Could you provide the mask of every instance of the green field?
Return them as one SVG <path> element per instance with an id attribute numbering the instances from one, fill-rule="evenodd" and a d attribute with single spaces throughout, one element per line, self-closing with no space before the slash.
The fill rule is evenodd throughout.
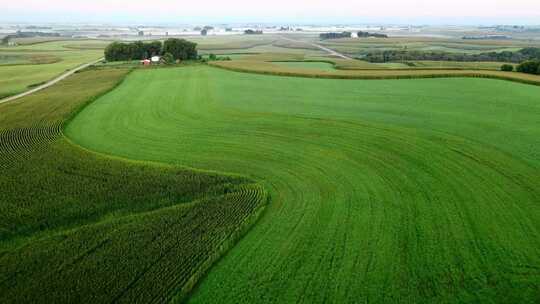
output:
<path id="1" fill-rule="evenodd" d="M 0 46 L 0 98 L 7 96 L 16 94 L 26 90 L 30 87 L 47 81 L 63 73 L 68 70 L 103 57 L 103 50 L 106 45 L 104 41 L 84 40 L 69 40 L 65 41 L 57 41 L 37 43 L 29 45 L 21 45 L 13 47 Z"/>
<path id="2" fill-rule="evenodd" d="M 114 69 L 80 72 L 43 91 L 8 103 L 0 104 L 0 236 L 0 303 L 53 303 L 166 302 L 172 299 L 181 300 L 189 293 L 195 283 L 257 220 L 267 201 L 266 192 L 261 185 L 243 176 L 196 170 L 175 166 L 145 162 L 136 162 L 94 153 L 75 146 L 62 135 L 63 126 L 78 110 L 96 97 L 114 88 L 129 70 Z"/>
<path id="3" fill-rule="evenodd" d="M 274 61 L 273 64 L 286 67 L 297 69 L 310 69 L 314 70 L 331 71 L 335 70 L 334 64 L 328 62 L 306 61 L 286 61 L 284 62 Z"/>
<path id="4" fill-rule="evenodd" d="M 536 303 L 540 292 L 540 144 L 540 87 L 498 80 L 464 78 L 399 80 L 340 80 L 269 76 L 234 72 L 203 66 L 135 71 L 116 89 L 89 105 L 67 125 L 65 133 L 73 142 L 91 150 L 137 160 L 159 162 L 244 175 L 261 183 L 269 192 L 271 200 L 259 222 L 211 271 L 191 297 L 192 303 L 321 303 L 330 302 L 383 303 L 394 302 L 417 303 Z"/>

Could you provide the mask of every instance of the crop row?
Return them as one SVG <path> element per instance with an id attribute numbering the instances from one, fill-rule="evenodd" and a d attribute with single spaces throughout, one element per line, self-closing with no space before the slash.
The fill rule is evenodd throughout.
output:
<path id="1" fill-rule="evenodd" d="M 176 295 L 183 298 L 194 284 L 223 253 L 230 248 L 242 233 L 255 220 L 251 216 L 265 204 L 265 193 L 259 185 L 246 185 L 247 189 L 200 201 L 193 206 L 174 206 L 136 215 L 128 216 L 79 228 L 73 231 L 52 236 L 29 244 L 19 249 L 5 254 L 0 260 L 5 270 L 0 278 L 0 288 L 8 302 L 20 300 L 31 302 L 39 301 L 50 302 L 135 302 L 156 303 L 168 301 Z"/>
<path id="2" fill-rule="evenodd" d="M 113 302 L 163 302 L 174 297 L 183 298 L 218 258 L 234 244 L 256 219 L 266 202 L 266 193 L 261 186 L 244 177 L 194 170 L 159 164 L 122 160 L 92 153 L 73 145 L 62 136 L 63 126 L 72 114 L 93 98 L 115 87 L 127 72 L 120 70 L 98 70 L 79 73 L 51 88 L 13 103 L 0 106 L 0 167 L 2 171 L 0 178 L 0 272 L 1 303 L 31 302 L 36 303 Z"/>

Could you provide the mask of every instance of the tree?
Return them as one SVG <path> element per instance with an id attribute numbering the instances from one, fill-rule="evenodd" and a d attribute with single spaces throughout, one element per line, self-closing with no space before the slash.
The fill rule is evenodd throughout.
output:
<path id="1" fill-rule="evenodd" d="M 175 62 L 174 56 L 170 53 L 165 53 L 162 58 L 165 64 L 170 65 L 174 64 Z"/>
<path id="2" fill-rule="evenodd" d="M 516 70 L 519 72 L 523 73 L 534 74 L 538 74 L 538 73 L 540 66 L 540 61 L 536 60 L 527 60 L 529 61 L 525 61 L 518 65 Z"/>
<path id="3" fill-rule="evenodd" d="M 175 60 L 179 59 L 182 60 L 197 60 L 198 56 L 196 48 L 197 44 L 183 39 L 171 38 L 165 41 L 163 46 L 162 53 L 171 53 Z"/>
<path id="4" fill-rule="evenodd" d="M 115 61 L 128 60 L 129 55 L 125 50 L 125 44 L 118 42 L 113 42 L 106 47 L 104 52 L 106 61 Z"/>
<path id="5" fill-rule="evenodd" d="M 131 43 L 126 43 L 114 42 L 107 46 L 105 50 L 105 57 L 107 61 L 119 61 L 136 60 L 145 59 L 150 57 L 161 53 L 162 43 L 159 41 L 155 41 L 147 43 L 144 43 L 140 41 L 138 41 Z"/>
<path id="6" fill-rule="evenodd" d="M 359 38 L 366 37 L 384 38 L 388 38 L 388 36 L 386 34 L 372 33 L 360 31 L 356 33 Z"/>
<path id="7" fill-rule="evenodd" d="M 512 65 L 508 64 L 503 64 L 501 67 L 501 71 L 503 71 L 510 72 L 514 70 L 514 67 Z"/>
<path id="8" fill-rule="evenodd" d="M 161 41 L 152 41 L 154 42 L 144 43 L 143 48 L 144 46 L 144 51 L 146 56 L 143 58 L 148 58 L 161 54 L 162 45 Z"/>
<path id="9" fill-rule="evenodd" d="M 530 59 L 535 59 L 540 60 L 540 48 L 532 47 L 527 47 L 518 51 L 519 53 L 524 55 L 528 57 Z"/>
<path id="10" fill-rule="evenodd" d="M 248 29 L 244 31 L 244 34 L 247 35 L 259 35 L 263 34 L 263 31 L 261 30 L 256 30 Z"/>
<path id="11" fill-rule="evenodd" d="M 208 32 L 208 30 L 207 29 L 203 29 L 201 32 L 202 37 L 203 36 L 206 36 Z"/>
<path id="12" fill-rule="evenodd" d="M 214 61 L 218 58 L 217 57 L 215 54 L 211 53 L 210 55 L 209 53 L 209 60 Z"/>
<path id="13" fill-rule="evenodd" d="M 345 32 L 347 31 L 340 33 L 333 33 L 335 32 L 327 33 L 321 33 L 320 35 L 320 39 L 322 40 L 331 39 L 350 38 L 352 37 L 352 33 L 350 32 Z"/>

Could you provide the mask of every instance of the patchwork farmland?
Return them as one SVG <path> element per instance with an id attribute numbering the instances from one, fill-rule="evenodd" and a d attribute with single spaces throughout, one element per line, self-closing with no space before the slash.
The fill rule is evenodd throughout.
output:
<path id="1" fill-rule="evenodd" d="M 536 43 L 523 41 L 464 41 L 447 38 L 332 39 L 319 41 L 317 34 L 186 37 L 197 44 L 200 57 L 141 65 L 139 60 L 100 61 L 43 90 L 0 104 L 0 303 L 530 303 L 540 300 L 540 75 L 501 70 L 502 63 L 517 68 L 514 62 L 405 60 L 378 63 L 356 58 L 366 52 L 407 48 L 417 51 L 440 50 L 469 53 L 517 51 Z M 0 47 L 0 97 L 19 93 L 102 56 L 110 40 L 19 38 L 17 47 Z M 338 58 L 316 45 L 347 55 Z"/>

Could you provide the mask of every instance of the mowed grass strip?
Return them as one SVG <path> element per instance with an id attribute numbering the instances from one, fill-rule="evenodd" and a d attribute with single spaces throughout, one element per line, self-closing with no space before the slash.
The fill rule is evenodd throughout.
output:
<path id="1" fill-rule="evenodd" d="M 0 223 L 0 302 L 4 303 L 143 302 L 166 302 L 175 299 L 181 300 L 219 257 L 235 243 L 258 217 L 266 202 L 266 191 L 256 182 L 241 176 L 199 171 L 160 164 L 129 161 L 95 154 L 72 145 L 61 133 L 65 122 L 95 97 L 112 89 L 123 79 L 128 70 L 115 69 L 81 72 L 41 92 L 0 106 Z"/>
<path id="2" fill-rule="evenodd" d="M 210 273 L 193 295 L 191 303 L 353 303 L 357 302 L 456 303 L 534 303 L 538 298 L 540 275 L 540 193 L 537 186 L 540 182 L 539 128 L 540 114 L 540 88 L 506 81 L 467 78 L 363 81 L 280 77 L 233 72 L 201 66 L 185 68 L 138 71 L 131 74 L 120 87 L 85 108 L 66 128 L 68 137 L 87 148 L 134 159 L 178 163 L 198 168 L 240 173 L 261 181 L 269 191 L 272 199 L 260 221 Z"/>

